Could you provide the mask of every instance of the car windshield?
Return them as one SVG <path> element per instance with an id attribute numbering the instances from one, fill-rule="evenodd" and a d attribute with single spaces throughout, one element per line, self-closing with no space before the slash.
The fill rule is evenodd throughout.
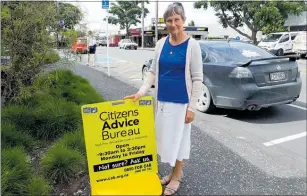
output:
<path id="1" fill-rule="evenodd" d="M 78 39 L 78 42 L 76 43 L 81 44 L 87 43 L 87 40 L 85 39 Z"/>
<path id="2" fill-rule="evenodd" d="M 283 34 L 268 34 L 270 35 L 266 35 L 268 36 L 266 37 L 261 41 L 264 42 L 275 42 L 279 40 L 282 35 Z"/>
<path id="3" fill-rule="evenodd" d="M 274 55 L 264 50 L 259 47 L 252 44 L 241 42 L 209 42 L 211 41 L 204 43 L 200 44 L 201 46 L 203 58 L 203 62 L 220 63 L 225 63 L 225 62 L 229 63 L 248 62 L 249 60 L 263 58 L 269 58 L 274 56 Z"/>

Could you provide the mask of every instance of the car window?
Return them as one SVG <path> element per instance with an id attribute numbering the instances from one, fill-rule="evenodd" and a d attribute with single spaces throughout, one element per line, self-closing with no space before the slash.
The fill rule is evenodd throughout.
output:
<path id="1" fill-rule="evenodd" d="M 215 63 L 221 63 L 242 62 L 246 62 L 253 59 L 274 57 L 274 55 L 255 45 L 242 42 L 210 42 L 212 43 L 207 42 L 202 44 L 201 43 L 202 53 L 205 52 L 205 55 L 203 54 L 205 57 L 205 61 L 203 58 L 203 62 L 210 63 L 208 62 Z"/>
<path id="2" fill-rule="evenodd" d="M 77 43 L 80 44 L 87 43 L 87 40 L 85 39 L 78 39 Z"/>
<path id="3" fill-rule="evenodd" d="M 296 38 L 297 34 L 298 33 L 294 34 L 291 34 L 291 40 L 294 40 Z"/>
<path id="4" fill-rule="evenodd" d="M 281 43 L 289 41 L 289 35 L 287 34 L 285 34 L 282 38 L 280 42 Z"/>
<path id="5" fill-rule="evenodd" d="M 270 34 L 266 36 L 262 41 L 263 42 L 275 42 L 279 40 L 282 35 L 283 34 Z"/>

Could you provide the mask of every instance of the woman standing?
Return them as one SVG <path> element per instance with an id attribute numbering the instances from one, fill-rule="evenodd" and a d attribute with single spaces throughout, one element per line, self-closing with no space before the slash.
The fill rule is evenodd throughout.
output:
<path id="1" fill-rule="evenodd" d="M 156 111 L 155 121 L 156 133 L 157 150 L 162 162 L 169 163 L 173 170 L 166 176 L 161 179 L 161 184 L 166 185 L 164 195 L 172 195 L 178 191 L 183 175 L 182 167 L 185 159 L 189 159 L 190 153 L 190 145 L 191 122 L 193 121 L 196 110 L 196 104 L 201 92 L 201 88 L 203 80 L 203 74 L 201 50 L 197 41 L 184 32 L 183 26 L 186 19 L 184 9 L 181 3 L 174 3 L 169 5 L 164 14 L 164 19 L 169 32 L 169 35 L 159 40 L 156 45 L 155 52 L 151 67 L 143 84 L 139 91 L 135 94 L 124 97 L 124 99 L 132 99 L 135 101 L 147 93 L 151 86 L 155 83 Z"/>
<path id="2" fill-rule="evenodd" d="M 96 52 L 97 42 L 94 36 L 92 31 L 89 31 L 88 40 L 87 39 L 88 45 L 88 57 L 87 66 L 91 65 L 90 64 L 90 56 L 93 55 L 93 61 L 92 66 L 95 67 L 96 59 Z"/>

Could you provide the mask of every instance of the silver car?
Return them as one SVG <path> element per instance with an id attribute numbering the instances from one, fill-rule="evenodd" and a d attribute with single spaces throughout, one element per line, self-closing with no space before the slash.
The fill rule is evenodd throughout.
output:
<path id="1" fill-rule="evenodd" d="M 289 104 L 295 101 L 300 95 L 302 84 L 297 62 L 298 57 L 294 56 L 282 57 L 278 57 L 271 53 L 257 46 L 244 42 L 231 40 L 229 41 L 224 40 L 220 41 L 200 41 L 203 63 L 203 75 L 204 79 L 201 98 L 200 96 L 197 105 L 197 109 L 202 112 L 208 113 L 212 112 L 215 108 L 221 108 L 243 110 L 257 110 L 268 107 L 283 104 Z M 145 75 L 151 64 L 148 60 L 142 67 L 142 74 Z"/>
<path id="2" fill-rule="evenodd" d="M 120 41 L 118 44 L 120 50 L 122 48 L 125 49 L 132 49 L 137 50 L 138 45 L 129 39 L 123 39 L 121 40 Z"/>

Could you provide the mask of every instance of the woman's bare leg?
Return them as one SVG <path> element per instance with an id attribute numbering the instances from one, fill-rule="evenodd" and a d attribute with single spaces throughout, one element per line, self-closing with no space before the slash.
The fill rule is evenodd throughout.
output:
<path id="1" fill-rule="evenodd" d="M 164 195 L 173 195 L 178 189 L 180 185 L 180 181 L 181 183 L 183 173 L 182 172 L 182 168 L 184 164 L 184 161 L 178 161 L 177 159 L 175 166 L 171 175 L 171 180 L 167 186 L 164 192 Z"/>

